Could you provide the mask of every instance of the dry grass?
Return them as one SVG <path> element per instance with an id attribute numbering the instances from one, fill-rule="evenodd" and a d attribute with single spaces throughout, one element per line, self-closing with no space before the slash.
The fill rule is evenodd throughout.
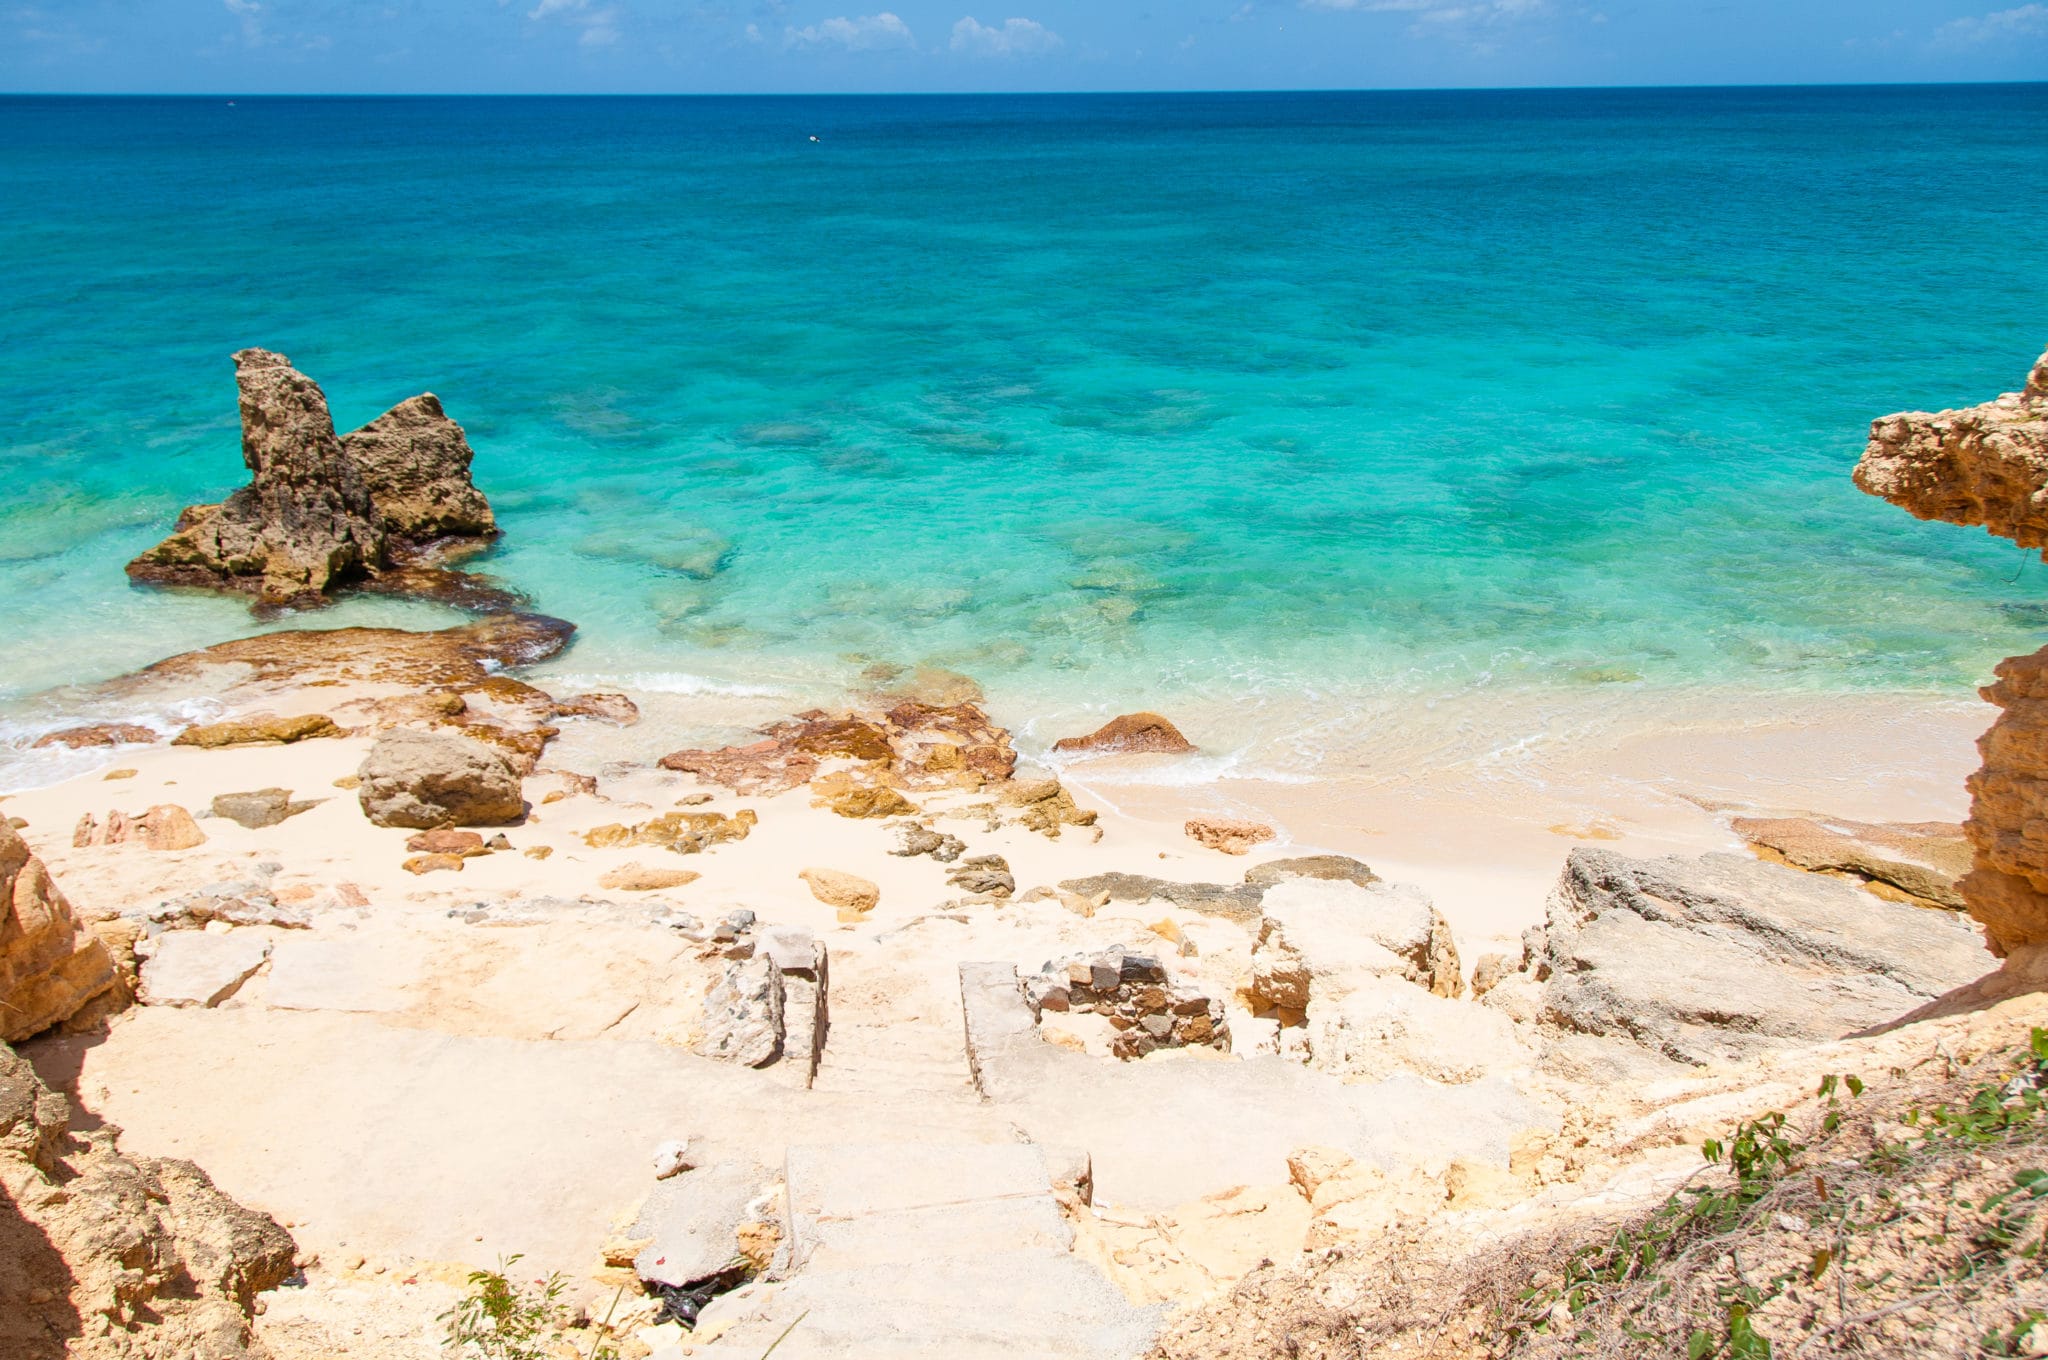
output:
<path id="1" fill-rule="evenodd" d="M 1876 1095 L 1848 1075 L 1815 1078 L 1820 1092 L 1792 1119 L 1770 1112 L 1744 1124 L 1725 1143 L 1707 1143 L 1700 1173 L 1656 1208 L 1597 1230 L 1521 1236 L 1476 1253 L 1432 1252 L 1428 1239 L 1374 1243 L 1314 1257 L 1292 1270 L 1255 1276 L 1221 1307 L 1176 1326 L 1158 1353 L 1173 1360 L 1300 1356 L 1304 1360 L 1578 1360 L 1634 1360 L 1670 1356 L 1698 1360 L 1782 1360 L 1802 1356 L 2000 1356 L 2048 1354 L 2048 1253 L 2042 1249 L 2048 1206 L 2048 1034 L 2036 1030 L 2031 1051 L 2004 1051 Z"/>

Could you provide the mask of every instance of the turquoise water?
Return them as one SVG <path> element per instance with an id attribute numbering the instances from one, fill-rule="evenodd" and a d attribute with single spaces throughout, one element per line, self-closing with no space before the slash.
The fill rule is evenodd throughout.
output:
<path id="1" fill-rule="evenodd" d="M 279 348 L 323 383 L 344 429 L 425 388 L 467 426 L 507 537 L 485 566 L 583 629 L 567 667 L 591 675 L 823 685 L 875 661 L 947 664 L 1004 691 L 1152 700 L 1246 689 L 1324 695 L 1640 677 L 1643 685 L 1967 690 L 1997 657 L 2038 645 L 2048 613 L 2048 567 L 1975 531 L 1920 524 L 1855 492 L 1847 477 L 1874 415 L 1971 402 L 2014 388 L 2048 339 L 2048 86 L 1897 89 L 734 100 L 0 100 L 0 655 L 0 697 L 103 676 L 257 627 L 237 602 L 130 590 L 120 569 L 190 502 L 217 498 L 240 480 L 229 350 Z M 442 622 L 438 609 L 352 603 L 318 620 Z"/>

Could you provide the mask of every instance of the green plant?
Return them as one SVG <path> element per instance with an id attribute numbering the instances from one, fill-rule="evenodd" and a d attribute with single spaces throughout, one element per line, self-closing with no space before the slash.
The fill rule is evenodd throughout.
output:
<path id="1" fill-rule="evenodd" d="M 560 1297 L 567 1286 L 558 1272 L 526 1285 L 514 1283 L 508 1274 L 521 1258 L 520 1254 L 500 1258 L 497 1271 L 475 1270 L 468 1275 L 469 1293 L 439 1318 L 446 1330 L 446 1344 L 462 1356 L 486 1360 L 548 1360 L 547 1339 L 565 1323 Z M 593 1360 L 603 1353 L 593 1351 Z"/>

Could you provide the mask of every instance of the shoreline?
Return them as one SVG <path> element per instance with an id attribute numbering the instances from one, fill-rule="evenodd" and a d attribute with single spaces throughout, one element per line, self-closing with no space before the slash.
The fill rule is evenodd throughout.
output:
<path id="1" fill-rule="evenodd" d="M 1060 755 L 1050 749 L 1055 738 L 1091 730 L 1118 707 L 1053 703 L 1036 709 L 1002 689 L 984 702 L 997 722 L 1009 721 L 1024 766 L 1061 779 L 1112 825 L 1152 846 L 1163 861 L 1201 852 L 1179 836 L 1180 822 L 1200 813 L 1272 823 L 1278 851 L 1351 855 L 1431 893 L 1457 929 L 1491 949 L 1512 952 L 1521 931 L 1536 923 L 1566 850 L 1585 843 L 1636 856 L 1749 851 L 1727 826 L 1730 814 L 1812 814 L 1865 821 L 1959 821 L 1968 809 L 1963 780 L 1979 763 L 1974 744 L 1996 713 L 1979 699 L 1917 691 L 1662 687 L 1634 684 L 1470 687 L 1448 695 L 1382 694 L 1370 706 L 1273 695 L 1161 705 L 1199 747 L 1187 756 Z M 632 727 L 570 722 L 548 748 L 551 767 L 642 769 L 676 748 L 748 741 L 759 727 L 813 707 L 843 712 L 876 702 L 872 690 L 793 691 L 785 686 L 680 681 L 664 672 L 651 690 L 577 667 L 573 653 L 502 672 L 566 693 L 565 685 L 624 693 L 640 710 Z M 128 765 L 149 747 L 25 750 L 36 736 L 81 721 L 140 721 L 168 737 L 184 726 L 254 711 L 233 677 L 199 671 L 169 682 L 146 669 L 104 684 L 50 692 L 76 698 L 0 748 L 0 798 L 47 794 Z M 946 671 L 932 682 L 980 697 L 980 686 Z M 283 682 L 280 692 L 306 700 L 336 698 Z M 139 710 L 115 696 L 142 689 L 149 695 Z M 1216 743 L 1223 731 L 1241 736 L 1234 749 Z"/>

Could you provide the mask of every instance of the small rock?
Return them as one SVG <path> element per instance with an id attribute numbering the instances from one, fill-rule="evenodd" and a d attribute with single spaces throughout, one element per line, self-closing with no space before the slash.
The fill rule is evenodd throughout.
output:
<path id="1" fill-rule="evenodd" d="M 627 695 L 611 693 L 591 693 L 554 701 L 551 716 L 558 718 L 570 717 L 595 719 L 623 726 L 635 724 L 641 716 L 637 707 Z"/>
<path id="2" fill-rule="evenodd" d="M 1185 834 L 1204 846 L 1232 855 L 1244 855 L 1252 846 L 1275 838 L 1277 832 L 1269 825 L 1249 820 L 1203 815 L 1189 819 L 1184 826 Z"/>
<path id="3" fill-rule="evenodd" d="M 279 824 L 291 816 L 315 805 L 311 802 L 293 803 L 289 789 L 271 787 L 259 790 L 218 795 L 212 800 L 211 815 L 233 821 L 247 829 L 258 829 Z"/>
<path id="4" fill-rule="evenodd" d="M 837 815 L 849 818 L 862 819 L 918 815 L 920 809 L 893 789 L 881 786 L 866 787 L 850 788 L 819 801 Z"/>
<path id="5" fill-rule="evenodd" d="M 714 927 L 712 939 L 717 942 L 730 942 L 738 939 L 740 935 L 752 929 L 757 920 L 756 913 L 749 909 L 738 909 L 721 918 Z"/>
<path id="6" fill-rule="evenodd" d="M 523 852 L 526 857 L 537 860 L 544 860 L 550 857 L 553 852 L 553 847 L 547 844 L 528 846 Z"/>
<path id="7" fill-rule="evenodd" d="M 702 876 L 693 871 L 678 869 L 651 868 L 634 862 L 608 872 L 599 878 L 599 886 L 609 890 L 633 892 L 653 891 L 686 886 Z"/>
<path id="8" fill-rule="evenodd" d="M 131 768 L 120 768 L 108 772 L 103 776 L 103 780 L 108 781 L 124 780 L 136 777 L 139 772 Z"/>
<path id="9" fill-rule="evenodd" d="M 983 894 L 999 898 L 1009 898 L 1014 892 L 1016 884 L 1006 859 L 999 855 L 986 855 L 969 858 L 963 861 L 947 875 L 947 882 L 968 892 Z"/>
<path id="10" fill-rule="evenodd" d="M 1512 960 L 1502 953 L 1490 953 L 1480 957 L 1475 963 L 1471 981 L 1471 995 L 1475 1000 L 1485 996 L 1506 977 L 1517 970 Z"/>
<path id="11" fill-rule="evenodd" d="M 1350 882 L 1361 887 L 1369 887 L 1380 881 L 1379 876 L 1363 862 L 1342 855 L 1315 855 L 1273 860 L 1253 867 L 1245 872 L 1244 883 L 1251 887 L 1271 887 L 1291 879 L 1309 878 Z"/>
<path id="12" fill-rule="evenodd" d="M 845 913 L 864 915 L 878 905 L 880 893 L 879 885 L 856 875 L 829 868 L 809 867 L 800 872 L 799 877 L 805 882 L 816 899 Z"/>
<path id="13" fill-rule="evenodd" d="M 1179 731 L 1171 721 L 1156 713 L 1140 712 L 1116 717 L 1092 733 L 1082 736 L 1063 738 L 1054 743 L 1053 750 L 1057 752 L 1095 753 L 1186 753 L 1196 749 Z"/>
<path id="14" fill-rule="evenodd" d="M 174 745 L 195 746 L 208 749 L 249 744 L 290 744 L 309 739 L 339 737 L 344 733 L 327 715 L 314 714 L 289 717 L 257 715 L 242 719 L 189 727 L 172 740 Z"/>
<path id="15" fill-rule="evenodd" d="M 417 875 L 438 871 L 449 871 L 460 872 L 464 865 L 464 859 L 461 855 L 446 853 L 432 853 L 413 856 L 403 862 L 404 871 Z"/>
<path id="16" fill-rule="evenodd" d="M 140 829 L 147 848 L 154 851 L 175 851 L 193 848 L 205 843 L 207 839 L 187 810 L 177 804 L 164 804 L 151 807 L 140 821 Z"/>
<path id="17" fill-rule="evenodd" d="M 408 839 L 405 848 L 409 851 L 435 855 L 451 855 L 464 858 L 480 856 L 489 852 L 481 835 L 473 831 L 444 828 L 416 834 Z"/>
<path id="18" fill-rule="evenodd" d="M 1164 984 L 1167 976 L 1163 966 L 1157 958 L 1140 954 L 1125 954 L 1122 958 L 1118 974 L 1120 982 L 1135 983 Z"/>
<path id="19" fill-rule="evenodd" d="M 653 1158 L 654 1175 L 657 1180 L 664 1180 L 690 1169 L 695 1165 L 690 1158 L 690 1141 L 686 1138 L 665 1141 L 656 1148 Z"/>
<path id="20" fill-rule="evenodd" d="M 503 833 L 499 833 L 486 842 L 486 848 L 493 851 L 508 851 L 514 848 L 508 838 Z"/>
<path id="21" fill-rule="evenodd" d="M 118 723 L 102 723 L 54 731 L 46 734 L 34 742 L 31 749 L 42 749 L 57 746 L 79 749 L 155 743 L 158 739 L 157 733 L 149 728 L 134 724 Z"/>

